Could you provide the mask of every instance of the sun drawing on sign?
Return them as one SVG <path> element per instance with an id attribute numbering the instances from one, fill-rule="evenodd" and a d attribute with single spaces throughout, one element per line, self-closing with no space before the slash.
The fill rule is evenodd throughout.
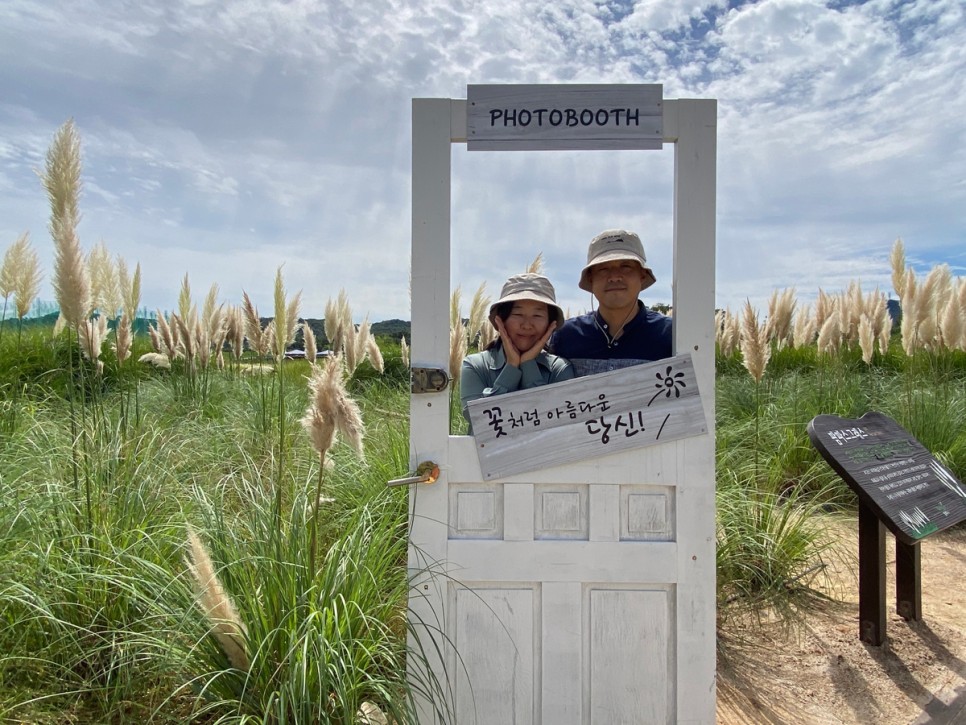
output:
<path id="1" fill-rule="evenodd" d="M 672 366 L 668 366 L 664 374 L 657 372 L 655 377 L 659 380 L 654 386 L 659 390 L 652 397 L 648 403 L 648 406 L 663 393 L 666 398 L 670 398 L 673 394 L 675 398 L 679 398 L 681 393 L 680 390 L 687 386 L 683 379 L 685 373 L 679 372 L 672 375 L 673 370 Z"/>

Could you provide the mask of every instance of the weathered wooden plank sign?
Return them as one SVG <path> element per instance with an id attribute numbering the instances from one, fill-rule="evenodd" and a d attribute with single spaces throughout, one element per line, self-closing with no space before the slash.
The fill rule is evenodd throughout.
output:
<path id="1" fill-rule="evenodd" d="M 897 538 L 905 544 L 915 544 L 927 536 L 966 520 L 966 487 L 911 434 L 890 417 L 878 412 L 870 412 L 857 419 L 847 419 L 832 415 L 819 415 L 809 423 L 808 432 L 812 443 L 832 467 Z"/>
<path id="2" fill-rule="evenodd" d="M 659 84 L 573 85 L 467 85 L 467 150 L 542 150 L 607 149 L 661 149 L 663 142 L 663 86 Z"/>
<path id="3" fill-rule="evenodd" d="M 685 354 L 663 360 L 470 402 L 468 408 L 484 480 L 492 480 L 509 475 L 698 435 L 708 431 L 690 354 Z"/>

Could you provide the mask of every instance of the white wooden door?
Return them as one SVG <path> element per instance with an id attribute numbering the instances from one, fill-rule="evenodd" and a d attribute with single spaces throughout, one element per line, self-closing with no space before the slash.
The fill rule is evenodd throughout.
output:
<path id="1" fill-rule="evenodd" d="M 709 432 L 704 435 L 484 483 L 472 437 L 449 436 L 448 392 L 413 394 L 411 405 L 411 452 L 413 465 L 431 459 L 440 465 L 439 481 L 413 487 L 410 496 L 412 520 L 409 565 L 417 577 L 410 601 L 410 621 L 416 634 L 411 643 L 430 657 L 436 677 L 446 685 L 447 703 L 442 713 L 426 701 L 420 722 L 490 723 L 594 724 L 713 723 L 715 714 L 714 389 L 714 241 L 715 101 L 665 101 L 665 142 L 675 143 L 675 351 L 692 353 Z M 416 98 L 413 105 L 413 365 L 445 368 L 448 356 L 450 181 L 450 144 L 465 139 L 465 101 Z M 415 658 L 410 664 L 414 683 L 423 679 Z"/>

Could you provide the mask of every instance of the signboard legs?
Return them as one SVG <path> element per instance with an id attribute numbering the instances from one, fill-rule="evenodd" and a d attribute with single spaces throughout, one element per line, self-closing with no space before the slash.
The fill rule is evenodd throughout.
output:
<path id="1" fill-rule="evenodd" d="M 896 593 L 897 613 L 906 620 L 922 620 L 920 544 L 907 544 L 896 539 Z"/>
<path id="2" fill-rule="evenodd" d="M 859 578 L 860 640 L 867 644 L 878 646 L 882 644 L 886 635 L 886 530 L 884 525 L 870 508 L 860 502 L 859 511 Z M 921 556 L 919 544 L 908 544 L 896 539 L 896 612 L 906 620 L 922 620 L 921 586 Z"/>
<path id="3" fill-rule="evenodd" d="M 859 602 L 860 640 L 867 644 L 878 646 L 884 641 L 886 629 L 886 610 L 885 527 L 871 509 L 861 502 L 858 515 L 859 525 Z"/>

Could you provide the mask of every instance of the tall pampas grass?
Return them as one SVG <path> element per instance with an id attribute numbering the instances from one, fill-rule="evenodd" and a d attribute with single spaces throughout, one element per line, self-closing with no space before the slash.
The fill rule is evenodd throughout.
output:
<path id="1" fill-rule="evenodd" d="M 760 383 L 766 369 L 771 353 L 765 327 L 759 324 L 758 315 L 748 300 L 746 300 L 742 317 L 740 347 L 743 358 L 743 364 L 757 384 Z"/>
<path id="2" fill-rule="evenodd" d="M 875 338 L 873 322 L 868 315 L 863 314 L 860 319 L 858 325 L 858 340 L 862 355 L 863 360 L 867 365 L 871 365 L 874 352 Z"/>
<path id="3" fill-rule="evenodd" d="M 834 303 L 832 297 L 827 293 L 823 289 L 819 288 L 815 304 L 814 315 L 816 329 L 821 330 L 826 321 L 833 311 L 834 307 Z"/>
<path id="4" fill-rule="evenodd" d="M 268 331 L 268 326 L 262 327 L 259 313 L 247 293 L 243 291 L 243 297 L 242 312 L 244 324 L 244 333 L 250 348 L 254 350 L 259 358 L 265 357 L 271 348 L 271 335 Z"/>
<path id="5" fill-rule="evenodd" d="M 117 325 L 115 341 L 113 348 L 119 363 L 124 362 L 131 354 L 131 350 L 133 339 L 133 330 L 131 321 L 126 311 L 122 315 Z"/>
<path id="6" fill-rule="evenodd" d="M 525 271 L 528 273 L 543 274 L 543 260 L 542 253 L 541 251 L 527 267 Z"/>
<path id="7" fill-rule="evenodd" d="M 484 281 L 476 290 L 471 301 L 467 326 L 469 342 L 479 344 L 479 338 L 484 326 L 488 323 L 487 314 L 490 303 L 490 299 L 485 293 L 486 284 Z"/>
<path id="8" fill-rule="evenodd" d="M 900 300 L 904 296 L 906 277 L 906 261 L 903 242 L 901 238 L 897 238 L 894 243 L 890 256 L 891 278 L 893 289 Z"/>
<path id="9" fill-rule="evenodd" d="M 95 318 L 86 320 L 79 326 L 78 331 L 79 346 L 83 357 L 95 364 L 99 373 L 103 370 L 103 363 L 100 359 L 103 344 L 107 336 L 108 329 L 106 316 L 102 314 Z"/>
<path id="10" fill-rule="evenodd" d="M 780 293 L 774 289 L 768 301 L 768 311 L 766 325 L 766 336 L 768 340 L 774 341 L 779 349 L 787 342 L 791 334 L 792 324 L 796 304 L 794 288 L 786 288 Z"/>
<path id="11" fill-rule="evenodd" d="M 336 440 L 338 434 L 342 435 L 360 458 L 364 458 L 363 438 L 365 430 L 359 407 L 349 395 L 344 383 L 345 373 L 341 356 L 333 353 L 325 359 L 324 363 L 312 367 L 309 382 L 309 405 L 300 421 L 310 440 L 319 458 L 319 468 L 314 499 L 311 508 L 312 514 L 310 544 L 310 572 L 315 572 L 315 563 L 317 536 L 317 512 L 322 499 L 327 453 Z"/>
<path id="12" fill-rule="evenodd" d="M 28 232 L 24 232 L 5 253 L 2 265 L 0 265 L 0 295 L 4 300 L 3 313 L 0 322 L 6 318 L 8 300 L 12 294 L 17 318 L 22 323 L 38 293 L 41 277 L 39 257 L 31 245 Z M 2 335 L 2 327 L 0 327 L 0 335 Z"/>
<path id="13" fill-rule="evenodd" d="M 316 365 L 317 355 L 317 345 L 314 331 L 307 321 L 302 322 L 303 340 L 303 346 L 306 358 L 312 366 Z"/>
<path id="14" fill-rule="evenodd" d="M 80 140 L 72 120 L 59 128 L 48 151 L 42 181 L 47 193 L 51 208 L 49 227 L 55 248 L 55 256 L 53 285 L 58 306 L 67 326 L 75 330 L 87 319 L 90 309 L 90 283 L 84 258 L 76 231 L 79 220 L 79 198 L 81 190 L 81 165 Z"/>
<path id="15" fill-rule="evenodd" d="M 302 425 L 308 434 L 318 455 L 323 458 L 335 440 L 336 433 L 342 435 L 360 458 L 364 457 L 363 441 L 364 435 L 364 427 L 359 407 L 350 397 L 344 382 L 344 363 L 340 355 L 335 354 L 327 357 L 323 363 L 314 367 L 309 380 L 310 402 L 305 414 L 301 420 Z"/>
<path id="16" fill-rule="evenodd" d="M 964 350 L 964 340 L 966 340 L 966 325 L 964 325 L 964 318 L 966 311 L 961 304 L 960 295 L 950 294 L 941 314 L 940 325 L 941 338 L 944 347 L 949 350 L 957 349 Z M 962 287 L 962 281 L 959 286 Z"/>
<path id="17" fill-rule="evenodd" d="M 366 358 L 370 347 L 371 331 L 371 326 L 367 315 L 356 332 L 354 343 L 354 357 L 356 366 L 360 365 Z M 350 375 L 354 372 L 354 367 L 348 371 Z"/>
<path id="18" fill-rule="evenodd" d="M 374 369 L 381 374 L 384 373 L 385 367 L 384 360 L 376 338 L 374 336 L 370 335 L 367 342 L 367 355 Z"/>
<path id="19" fill-rule="evenodd" d="M 459 380 L 460 373 L 462 366 L 462 362 L 467 353 L 468 347 L 466 326 L 460 321 L 455 326 L 450 327 L 449 366 L 449 372 L 452 380 Z"/>
<path id="20" fill-rule="evenodd" d="M 796 315 L 793 330 L 793 345 L 797 348 L 801 348 L 809 346 L 815 342 L 817 331 L 815 318 L 811 315 L 810 305 L 799 309 Z"/>
<path id="21" fill-rule="evenodd" d="M 91 284 L 91 300 L 90 305 L 92 310 L 96 310 L 111 320 L 118 314 L 118 310 L 122 305 L 122 296 L 116 267 L 111 255 L 102 240 L 89 251 L 87 262 Z"/>
<path id="22" fill-rule="evenodd" d="M 834 355 L 839 350 L 842 339 L 842 328 L 840 320 L 840 314 L 838 310 L 834 310 L 827 318 L 820 328 L 817 341 L 818 351 L 823 354 Z"/>
<path id="23" fill-rule="evenodd" d="M 232 667 L 245 672 L 249 670 L 251 663 L 247 649 L 247 630 L 230 596 L 226 593 L 207 550 L 198 535 L 189 527 L 187 536 L 189 548 L 186 564 L 192 576 L 197 596 L 196 604 L 210 623 L 211 628 L 210 632 L 218 643 Z"/>
<path id="24" fill-rule="evenodd" d="M 274 354 L 277 362 L 281 362 L 284 357 L 288 345 L 294 342 L 298 327 L 298 315 L 301 297 L 301 292 L 296 293 L 289 301 L 287 299 L 281 267 L 277 267 L 274 286 L 274 311 L 275 335 Z"/>
<path id="25" fill-rule="evenodd" d="M 351 321 L 343 326 L 342 339 L 343 343 L 342 348 L 346 373 L 351 377 L 360 362 L 357 356 L 358 349 L 356 343 L 358 335 L 358 331 L 355 325 Z"/>
<path id="26" fill-rule="evenodd" d="M 352 317 L 345 289 L 340 289 L 337 300 L 328 299 L 325 310 L 324 329 L 331 351 L 338 353 L 343 349 L 344 343 L 343 337 L 347 326 L 352 324 Z"/>
<path id="27" fill-rule="evenodd" d="M 132 276 L 129 272 L 126 261 L 119 255 L 116 261 L 118 280 L 121 293 L 123 310 L 132 323 L 136 318 L 141 298 L 141 268 L 138 262 Z"/>
<path id="28" fill-rule="evenodd" d="M 406 340 L 405 336 L 402 336 L 400 342 L 400 351 L 401 361 L 404 367 L 409 368 L 410 366 L 410 350 Z"/>

